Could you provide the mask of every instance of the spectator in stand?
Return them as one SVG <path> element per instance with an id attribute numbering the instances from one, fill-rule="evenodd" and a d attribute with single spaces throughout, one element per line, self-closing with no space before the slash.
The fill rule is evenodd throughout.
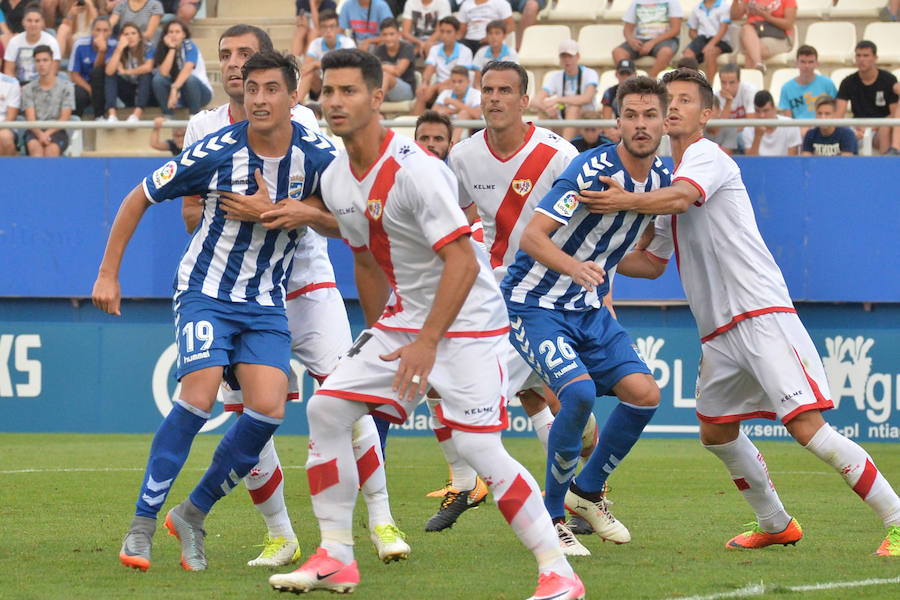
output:
<path id="1" fill-rule="evenodd" d="M 115 33 L 119 32 L 119 24 L 128 22 L 136 24 L 140 29 L 145 40 L 154 44 L 164 11 L 162 3 L 158 0 L 122 0 L 114 6 L 110 18 L 110 22 Z"/>
<path id="2" fill-rule="evenodd" d="M 613 62 L 617 63 L 624 59 L 636 60 L 643 56 L 652 56 L 656 59 L 649 72 L 650 78 L 656 78 L 659 73 L 669 65 L 678 49 L 683 13 L 679 0 L 633 0 L 623 16 L 625 42 L 614 49 L 612 54 Z"/>
<path id="3" fill-rule="evenodd" d="M 341 8 L 339 22 L 341 29 L 352 31 L 352 37 L 357 46 L 363 50 L 370 50 L 370 46 L 379 43 L 379 25 L 383 20 L 394 16 L 388 4 L 383 0 L 347 0 Z"/>
<path id="4" fill-rule="evenodd" d="M 882 21 L 897 22 L 900 18 L 900 0 L 889 0 L 884 8 L 882 8 L 880 12 L 880 17 Z"/>
<path id="5" fill-rule="evenodd" d="M 532 105 L 540 114 L 542 118 L 553 119 L 579 119 L 582 110 L 592 109 L 599 82 L 599 76 L 595 70 L 579 64 L 580 54 L 577 42 L 570 39 L 560 43 L 558 50 L 561 70 L 549 73 L 545 80 L 543 88 L 536 93 Z M 575 128 L 564 127 L 561 134 L 567 140 L 575 136 Z"/>
<path id="6" fill-rule="evenodd" d="M 332 0 L 296 0 L 296 26 L 292 40 L 291 53 L 296 56 L 303 56 L 313 40 L 320 36 L 320 15 L 326 11 L 337 12 L 337 4 Z"/>
<path id="7" fill-rule="evenodd" d="M 547 0 L 507 0 L 513 11 L 520 14 L 520 18 L 516 26 L 516 50 L 518 51 L 521 47 L 524 31 L 529 27 L 537 22 L 539 12 L 547 6 Z"/>
<path id="8" fill-rule="evenodd" d="M 722 66 L 719 72 L 721 89 L 715 92 L 721 106 L 721 119 L 741 119 L 753 116 L 755 112 L 754 98 L 758 90 L 751 84 L 740 80 L 740 68 L 735 63 L 729 63 Z M 739 135 L 737 153 L 743 153 L 743 138 Z M 736 132 L 741 133 L 742 128 L 736 128 Z"/>
<path id="9" fill-rule="evenodd" d="M 163 6 L 164 14 L 162 18 L 162 22 L 167 22 L 173 19 L 178 19 L 185 23 L 190 23 L 196 15 L 202 4 L 202 0 L 160 0 Z"/>
<path id="10" fill-rule="evenodd" d="M 432 47 L 426 60 L 422 80 L 422 84 L 416 91 L 416 102 L 412 114 L 421 115 L 434 100 L 440 92 L 450 87 L 450 73 L 452 68 L 458 64 L 468 68 L 472 67 L 473 57 L 469 48 L 457 40 L 460 29 L 460 23 L 456 17 L 450 16 L 441 19 L 438 25 L 439 39 L 441 43 Z"/>
<path id="11" fill-rule="evenodd" d="M 30 2 L 27 0 L 0 0 L 0 10 L 3 14 L 10 31 L 13 35 L 24 32 L 24 26 L 23 22 L 24 14 L 24 10 Z"/>
<path id="12" fill-rule="evenodd" d="M 15 121 L 18 115 L 21 104 L 21 91 L 19 83 L 15 78 L 5 74 L 0 74 L 0 120 L 11 122 Z M 15 131 L 11 129 L 0 129 L 0 156 L 11 156 L 16 154 L 17 150 L 17 135 Z"/>
<path id="13" fill-rule="evenodd" d="M 414 134 L 415 141 L 445 162 L 452 146 L 452 125 L 449 117 L 432 110 L 427 110 L 417 118 Z"/>
<path id="14" fill-rule="evenodd" d="M 809 129 L 804 136 L 801 154 L 805 156 L 851 156 L 858 154 L 858 142 L 852 129 L 848 127 L 818 126 Z M 818 98 L 815 105 L 815 119 L 829 119 L 834 118 L 836 106 L 835 98 L 824 94 Z"/>
<path id="15" fill-rule="evenodd" d="M 22 105 L 27 121 L 68 121 L 75 107 L 74 88 L 73 82 L 57 77 L 52 48 L 45 45 L 40 45 L 34 48 L 33 57 L 34 65 L 39 77 L 22 88 Z M 66 129 L 46 129 L 32 128 L 27 130 L 24 137 L 28 156 L 47 157 L 56 157 L 61 155 L 68 146 L 69 139 Z"/>
<path id="16" fill-rule="evenodd" d="M 357 47 L 352 39 L 341 32 L 338 15 L 334 11 L 326 10 L 319 15 L 319 24 L 321 37 L 315 38 L 310 44 L 301 68 L 301 76 L 298 88 L 298 95 L 302 101 L 308 94 L 312 100 L 318 99 L 321 88 L 321 60 L 324 55 L 333 50 L 344 48 L 352 48 Z"/>
<path id="17" fill-rule="evenodd" d="M 156 117 L 154 120 L 154 126 L 151 132 L 150 139 L 150 146 L 159 151 L 170 152 L 174 157 L 182 152 L 186 130 L 185 128 L 173 128 L 172 133 L 173 137 L 164 141 L 159 140 L 163 122 L 165 121 L 165 117 Z"/>
<path id="18" fill-rule="evenodd" d="M 110 43 L 111 27 L 108 17 L 101 16 L 95 18 L 92 24 L 90 36 L 84 37 L 75 42 L 69 66 L 70 78 L 75 86 L 75 114 L 81 117 L 88 106 L 92 106 L 95 117 L 100 118 L 105 114 L 105 90 L 106 64 L 111 58 L 116 44 L 115 39 Z"/>
<path id="19" fill-rule="evenodd" d="M 401 40 L 399 23 L 393 18 L 388 18 L 381 22 L 380 27 L 382 43 L 377 46 L 373 53 L 382 62 L 383 76 L 383 82 L 382 87 L 385 92 L 385 100 L 391 102 L 405 101 L 412 100 L 415 96 L 415 50 L 412 44 Z"/>
<path id="20" fill-rule="evenodd" d="M 580 153 L 604 144 L 613 143 L 618 140 L 619 135 L 615 141 L 607 137 L 604 133 L 605 129 L 595 126 L 588 126 L 579 129 L 579 135 L 572 139 L 571 143 Z M 580 118 L 586 120 L 594 120 L 603 118 L 601 114 L 594 110 L 587 110 L 582 113 Z"/>
<path id="21" fill-rule="evenodd" d="M 71 56 L 74 41 L 90 34 L 94 21 L 99 14 L 98 10 L 93 0 L 64 0 L 59 5 L 63 10 L 62 17 L 57 27 L 56 37 L 63 59 Z M 45 8 L 45 21 L 47 17 L 47 12 Z"/>
<path id="22" fill-rule="evenodd" d="M 16 77 L 23 86 L 29 82 L 38 79 L 38 74 L 34 64 L 33 55 L 35 48 L 39 46 L 48 46 L 51 50 L 54 62 L 54 72 L 58 72 L 61 57 L 59 47 L 55 38 L 44 30 L 44 23 L 43 14 L 38 4 L 26 6 L 22 22 L 25 29 L 22 33 L 13 36 L 6 48 L 4 56 L 5 61 L 4 72 L 8 75 Z"/>
<path id="23" fill-rule="evenodd" d="M 162 36 L 154 51 L 153 64 L 156 72 L 153 76 L 151 85 L 155 97 L 165 116 L 170 118 L 174 116 L 173 112 L 180 102 L 188 107 L 191 115 L 198 113 L 212 99 L 212 88 L 207 76 L 205 63 L 199 49 L 190 39 L 190 31 L 184 23 L 174 19 L 163 27 Z"/>
<path id="24" fill-rule="evenodd" d="M 756 68 L 765 74 L 766 68 L 764 61 L 772 56 L 790 51 L 793 45 L 792 40 L 797 12 L 797 0 L 734 0 L 731 7 L 731 18 L 733 22 L 744 21 L 740 29 L 740 41 L 745 58 L 745 68 Z"/>
<path id="25" fill-rule="evenodd" d="M 855 56 L 857 71 L 849 75 L 841 81 L 836 98 L 836 118 L 842 118 L 847 115 L 848 105 L 855 118 L 887 118 L 895 111 L 900 91 L 896 77 L 888 71 L 877 67 L 877 47 L 872 41 L 862 40 L 856 45 Z M 892 135 L 890 127 L 879 127 L 875 129 L 874 147 L 880 154 L 890 153 Z M 856 133 L 858 140 L 862 137 L 864 129 L 857 126 Z"/>
<path id="26" fill-rule="evenodd" d="M 745 154 L 749 155 L 770 156 L 798 155 L 800 146 L 802 142 L 800 131 L 798 127 L 745 127 L 742 132 Z M 777 114 L 773 98 L 770 92 L 766 90 L 761 90 L 755 95 L 754 102 L 756 118 L 765 119 L 787 119 L 787 117 Z"/>
<path id="27" fill-rule="evenodd" d="M 707 126 L 704 131 L 704 136 L 718 145 L 729 155 L 733 154 L 738 148 L 738 142 L 739 132 L 737 128 L 731 127 L 713 127 Z M 713 96 L 713 106 L 711 115 L 711 119 L 721 119 L 723 111 L 721 102 L 718 96 Z"/>
<path id="28" fill-rule="evenodd" d="M 118 121 L 117 100 L 122 100 L 126 107 L 134 107 L 134 111 L 126 120 L 130 122 L 139 121 L 143 114 L 144 109 L 150 101 L 153 63 L 153 48 L 143 39 L 140 29 L 134 23 L 123 23 L 118 40 L 112 55 L 106 62 L 105 97 L 105 105 L 110 123 Z"/>
<path id="29" fill-rule="evenodd" d="M 629 78 L 636 74 L 636 68 L 634 62 L 629 59 L 623 59 L 617 63 L 615 75 L 618 82 L 604 91 L 601 100 L 601 118 L 606 119 L 617 119 L 619 116 L 619 109 L 617 101 L 617 93 L 619 85 Z M 618 129 L 616 126 L 602 129 L 603 136 L 611 141 L 617 143 L 620 139 Z"/>
<path id="30" fill-rule="evenodd" d="M 817 102 L 819 98 L 827 97 L 834 98 L 837 94 L 837 89 L 830 78 L 816 73 L 819 64 L 817 51 L 813 46 L 803 45 L 797 49 L 796 66 L 799 72 L 797 77 L 785 83 L 781 90 L 778 106 L 780 113 L 796 119 L 812 119 L 816 117 Z"/>
<path id="31" fill-rule="evenodd" d="M 447 115 L 453 121 L 460 119 L 480 119 L 482 115 L 481 110 L 481 93 L 470 85 L 469 69 L 461 65 L 452 67 L 450 79 L 451 87 L 442 91 L 434 102 L 433 109 L 438 113 Z M 454 143 L 460 140 L 462 132 L 462 128 L 454 128 L 452 139 Z"/>
<path id="32" fill-rule="evenodd" d="M 480 90 L 481 74 L 481 70 L 488 62 L 495 61 L 509 61 L 519 64 L 518 55 L 516 51 L 510 48 L 505 44 L 506 32 L 506 24 L 501 20 L 495 20 L 488 23 L 486 37 L 488 44 L 478 49 L 473 59 L 473 66 L 475 70 L 474 87 Z"/>
<path id="33" fill-rule="evenodd" d="M 729 53 L 733 51 L 728 30 L 731 22 L 730 7 L 722 0 L 701 0 L 688 17 L 689 36 L 691 41 L 682 56 L 695 58 L 704 65 L 704 73 L 708 81 L 713 81 L 717 70 L 717 60 L 720 55 Z"/>
<path id="34" fill-rule="evenodd" d="M 488 23 L 495 20 L 502 20 L 505 24 L 505 33 L 507 34 L 513 31 L 514 25 L 510 3 L 505 0 L 465 0 L 461 5 L 457 14 L 459 20 L 461 24 L 460 35 L 460 41 L 468 47 L 473 54 L 482 46 L 488 43 L 486 36 Z"/>
<path id="35" fill-rule="evenodd" d="M 439 43 L 438 34 L 438 24 L 441 19 L 452 14 L 449 0 L 407 0 L 402 15 L 402 22 L 401 35 L 407 41 L 414 44 L 418 56 L 426 57 L 432 46 Z"/>
<path id="36" fill-rule="evenodd" d="M 14 35 L 6 22 L 4 13 L 0 9 L 0 52 L 5 49 L 6 46 Z M 0 66 L 2 66 L 2 58 L 0 58 Z"/>

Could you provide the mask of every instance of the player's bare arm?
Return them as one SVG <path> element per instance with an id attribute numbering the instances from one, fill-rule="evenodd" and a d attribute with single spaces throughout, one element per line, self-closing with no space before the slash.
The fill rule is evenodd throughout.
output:
<path id="1" fill-rule="evenodd" d="M 466 216 L 470 226 L 474 223 L 480 218 L 476 204 L 473 202 L 463 210 Z"/>
<path id="2" fill-rule="evenodd" d="M 368 249 L 354 250 L 354 274 L 360 302 L 367 328 L 371 327 L 383 313 L 391 292 L 390 284 L 385 274 L 376 261 L 373 254 Z"/>
<path id="3" fill-rule="evenodd" d="M 202 217 L 204 202 L 201 196 L 184 196 L 182 200 L 182 216 L 187 232 L 193 234 Z"/>
<path id="4" fill-rule="evenodd" d="M 228 191 L 220 191 L 220 203 L 227 219 L 254 222 L 260 222 L 262 213 L 271 210 L 272 205 L 265 182 L 259 169 L 255 169 L 254 174 L 258 187 L 257 191 L 251 195 L 243 195 Z"/>
<path id="5" fill-rule="evenodd" d="M 120 316 L 121 292 L 118 277 L 122 259 L 126 248 L 144 213 L 150 205 L 142 186 L 138 185 L 128 194 L 120 207 L 111 229 L 110 234 L 92 293 L 93 304 L 105 312 Z"/>
<path id="6" fill-rule="evenodd" d="M 425 393 L 428 387 L 427 378 L 433 366 L 438 345 L 456 318 L 466 299 L 480 270 L 468 235 L 464 235 L 438 249 L 437 254 L 445 264 L 437 288 L 433 305 L 416 339 L 411 343 L 396 350 L 390 354 L 380 356 L 385 361 L 400 360 L 392 388 L 401 400 L 405 398 L 412 399 Z M 414 376 L 419 378 L 419 385 L 412 384 Z"/>
<path id="7" fill-rule="evenodd" d="M 604 269 L 594 261 L 579 261 L 559 248 L 551 239 L 550 235 L 561 226 L 559 222 L 540 212 L 535 212 L 522 234 L 520 245 L 520 249 L 527 253 L 543 265 L 554 271 L 571 276 L 574 282 L 589 291 L 593 291 L 595 287 L 603 283 L 606 274 Z"/>
<path id="8" fill-rule="evenodd" d="M 316 196 L 310 196 L 302 200 L 296 200 L 289 198 L 279 201 L 270 209 L 260 215 L 261 223 L 266 229 L 296 229 L 303 226 L 309 226 L 325 237 L 340 238 L 340 233 L 336 219 L 328 210 L 320 198 Z"/>
<path id="9" fill-rule="evenodd" d="M 598 180 L 607 185 L 607 189 L 602 191 L 583 190 L 578 197 L 578 201 L 586 206 L 590 212 L 602 214 L 614 213 L 624 210 L 632 211 L 644 214 L 679 214 L 687 211 L 693 203 L 701 199 L 701 193 L 695 186 L 684 180 L 674 181 L 671 186 L 644 193 L 626 192 L 618 182 L 609 177 L 599 176 Z"/>

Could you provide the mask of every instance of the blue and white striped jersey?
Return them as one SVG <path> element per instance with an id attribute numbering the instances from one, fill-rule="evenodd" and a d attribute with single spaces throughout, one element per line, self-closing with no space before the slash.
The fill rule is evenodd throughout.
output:
<path id="1" fill-rule="evenodd" d="M 253 172 L 260 169 L 272 200 L 289 198 L 299 201 L 318 192 L 321 175 L 337 153 L 330 141 L 293 121 L 293 142 L 286 156 L 274 158 L 259 156 L 249 147 L 247 137 L 248 121 L 222 128 L 196 142 L 143 180 L 144 193 L 152 203 L 187 195 L 201 195 L 205 203 L 202 220 L 185 250 L 176 273 L 174 285 L 176 290 L 194 290 L 221 300 L 235 302 L 253 302 L 266 306 L 284 306 L 284 285 L 290 273 L 293 252 L 301 232 L 266 229 L 257 223 L 227 220 L 219 204 L 219 191 L 231 191 L 242 194 L 254 194 L 258 188 Z"/>
<path id="2" fill-rule="evenodd" d="M 626 191 L 638 192 L 649 191 L 670 185 L 671 175 L 660 159 L 656 156 L 647 181 L 635 182 L 623 166 L 616 150 L 616 144 L 606 144 L 582 153 L 573 160 L 535 209 L 563 225 L 551 234 L 552 241 L 565 252 L 581 262 L 593 259 L 608 272 L 607 280 L 591 293 L 574 283 L 571 277 L 552 271 L 521 250 L 517 254 L 515 260 L 501 286 L 506 301 L 551 309 L 581 311 L 598 308 L 609 289 L 608 281 L 619 261 L 637 240 L 652 217 L 628 211 L 604 215 L 590 213 L 586 207 L 578 205 L 577 195 L 580 190 L 604 190 L 607 186 L 598 180 L 598 176 L 608 176 L 620 183 Z"/>

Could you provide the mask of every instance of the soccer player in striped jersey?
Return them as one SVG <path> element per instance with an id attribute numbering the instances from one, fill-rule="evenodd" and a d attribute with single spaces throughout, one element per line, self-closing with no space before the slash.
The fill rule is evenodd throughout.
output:
<path id="1" fill-rule="evenodd" d="M 243 385 L 245 410 L 224 436 L 207 471 L 188 498 L 167 513 L 166 528 L 182 542 L 182 566 L 188 570 L 206 570 L 203 522 L 214 503 L 233 489 L 247 475 L 283 418 L 290 358 L 290 335 L 284 309 L 285 281 L 289 276 L 294 249 L 307 224 L 315 224 L 336 235 L 336 225 L 316 197 L 321 175 L 336 153 L 331 143 L 290 120 L 290 110 L 297 102 L 295 60 L 270 51 L 253 55 L 243 66 L 244 98 L 249 120 L 234 124 L 204 137 L 148 176 L 128 194 L 117 214 L 93 291 L 93 303 L 106 312 L 118 315 L 121 296 L 118 274 L 125 248 L 149 205 L 191 193 L 204 196 L 203 217 L 176 270 L 174 306 L 178 355 L 176 375 L 181 382 L 180 397 L 154 436 L 132 523 L 118 558 L 125 566 L 148 569 L 156 518 L 200 428 L 209 417 L 223 374 Z M 226 220 L 221 197 L 229 196 L 275 203 L 276 208 L 303 202 L 317 203 L 301 222 L 283 230 L 272 220 L 268 228 L 257 222 Z"/>
<path id="2" fill-rule="evenodd" d="M 352 336 L 342 297 L 337 288 L 324 237 L 309 228 L 298 240 L 292 263 L 291 276 L 287 282 L 285 308 L 291 333 L 291 348 L 313 377 L 321 383 L 352 344 Z M 300 549 L 285 505 L 283 473 L 273 440 L 269 440 L 260 455 L 260 461 L 245 479 L 251 498 L 265 520 L 268 529 L 260 555 L 247 563 L 251 566 L 279 566 L 295 562 L 300 556 Z M 220 128 L 246 119 L 240 68 L 251 55 L 261 50 L 273 50 L 269 35 L 257 27 L 243 24 L 230 27 L 220 36 L 219 51 L 221 78 L 230 102 L 190 117 L 184 144 L 189 145 Z M 370 536 L 381 559 L 386 561 L 399 559 L 410 552 L 391 515 L 378 433 L 369 415 L 354 425 L 354 450 L 360 467 L 362 492 L 369 511 Z M 271 206 L 264 202 L 257 208 L 226 198 L 222 201 L 227 219 L 259 220 L 260 211 L 270 210 Z M 192 233 L 201 219 L 202 205 L 199 198 L 186 198 L 183 205 L 183 216 L 188 229 Z M 320 133 L 319 125 L 311 110 L 299 104 L 292 108 L 292 119 L 310 131 Z M 241 412 L 243 406 L 241 392 L 223 385 L 225 411 Z M 299 399 L 300 382 L 293 372 L 289 375 L 288 400 Z M 295 203 L 294 209 L 303 210 L 303 203 Z"/>
<path id="3" fill-rule="evenodd" d="M 584 587 L 562 553 L 535 480 L 503 447 L 500 434 L 507 424 L 504 374 L 505 344 L 509 323 L 499 290 L 484 255 L 475 251 L 465 216 L 458 206 L 455 177 L 443 163 L 412 141 L 381 127 L 379 112 L 384 96 L 380 61 L 366 51 L 336 50 L 323 58 L 322 106 L 331 129 L 343 139 L 346 150 L 323 175 L 323 200 L 337 219 L 342 236 L 354 250 L 354 265 L 359 298 L 369 327 L 358 338 L 350 352 L 309 402 L 310 450 L 306 467 L 314 509 L 323 539 L 317 553 L 295 572 L 270 577 L 274 589 L 304 592 L 316 589 L 350 592 L 359 584 L 359 572 L 353 556 L 352 519 L 358 484 L 352 457 L 350 425 L 362 415 L 374 411 L 399 424 L 404 421 L 431 387 L 442 397 L 434 412 L 444 425 L 455 429 L 457 451 L 488 481 L 502 514 L 539 563 L 539 581 L 534 600 L 584 598 Z M 392 287 L 394 302 L 386 307 Z"/>
<path id="4" fill-rule="evenodd" d="M 751 440 L 739 429 L 742 420 L 757 417 L 780 420 L 799 443 L 834 469 L 878 515 L 889 530 L 875 554 L 900 557 L 900 499 L 864 449 L 828 425 L 820 413 L 833 407 L 824 368 L 813 342 L 797 316 L 781 272 L 758 231 L 751 203 L 737 164 L 715 144 L 703 138 L 702 132 L 711 115 L 713 92 L 704 75 L 689 69 L 676 69 L 663 77 L 671 97 L 667 121 L 676 166 L 672 187 L 644 194 L 633 194 L 613 184 L 603 193 L 584 192 L 591 211 L 614 214 L 624 209 L 660 215 L 641 247 L 621 260 L 619 273 L 655 279 L 665 271 L 669 257 L 674 253 L 690 308 L 697 322 L 702 344 L 702 363 L 697 382 L 697 408 L 701 443 L 724 463 L 735 484 L 758 517 L 753 528 L 727 541 L 726 548 L 760 548 L 775 544 L 794 544 L 803 537 L 799 524 L 785 510 L 768 475 L 765 461 Z"/>
<path id="5" fill-rule="evenodd" d="M 521 248 L 501 285 L 508 307 L 512 328 L 510 339 L 518 351 L 558 397 L 561 405 L 550 431 L 544 502 L 557 525 L 563 522 L 565 508 L 588 521 L 600 537 L 624 544 L 632 539 L 626 527 L 611 515 L 603 492 L 607 478 L 634 445 L 659 404 L 660 393 L 649 370 L 634 348 L 631 338 L 600 301 L 608 292 L 607 274 L 612 273 L 621 257 L 638 240 L 650 217 L 627 210 L 611 216 L 592 215 L 577 202 L 578 194 L 584 189 L 603 189 L 599 176 L 609 176 L 631 190 L 652 190 L 669 185 L 669 173 L 655 153 L 663 133 L 666 98 L 665 88 L 653 79 L 637 76 L 618 86 L 620 144 L 603 145 L 577 156 L 543 197 L 521 236 Z M 581 447 L 581 435 L 597 395 L 615 394 L 619 400 L 600 433 L 596 448 L 576 479 L 572 480 Z"/>

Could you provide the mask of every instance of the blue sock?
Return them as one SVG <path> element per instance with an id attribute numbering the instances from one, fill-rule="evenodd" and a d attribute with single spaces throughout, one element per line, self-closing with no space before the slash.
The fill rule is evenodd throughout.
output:
<path id="1" fill-rule="evenodd" d="M 656 411 L 657 406 L 645 407 L 619 402 L 610 415 L 599 436 L 598 443 L 587 463 L 578 475 L 576 483 L 579 489 L 588 492 L 601 492 L 609 475 L 629 452 Z"/>
<path id="2" fill-rule="evenodd" d="M 194 438 L 209 418 L 209 414 L 178 399 L 169 413 L 159 427 L 153 439 L 143 481 L 136 506 L 135 515 L 155 519 L 166 498 L 171 486 L 187 458 Z"/>
<path id="3" fill-rule="evenodd" d="M 214 503 L 232 491 L 258 462 L 260 452 L 283 420 L 266 416 L 245 408 L 243 413 L 226 433 L 215 451 L 211 464 L 202 478 L 190 495 L 190 501 L 204 513 L 208 514 Z"/>
<path id="4" fill-rule="evenodd" d="M 555 418 L 549 434 L 547 468 L 545 483 L 545 506 L 553 519 L 564 517 L 564 497 L 575 471 L 582 445 L 581 438 L 583 430 L 589 418 L 596 396 L 595 384 L 590 379 L 574 381 L 565 386 L 558 394 L 561 407 Z"/>
<path id="5" fill-rule="evenodd" d="M 386 461 L 386 446 L 388 431 L 390 426 L 390 422 L 380 416 L 372 415 L 379 435 L 383 459 Z"/>

